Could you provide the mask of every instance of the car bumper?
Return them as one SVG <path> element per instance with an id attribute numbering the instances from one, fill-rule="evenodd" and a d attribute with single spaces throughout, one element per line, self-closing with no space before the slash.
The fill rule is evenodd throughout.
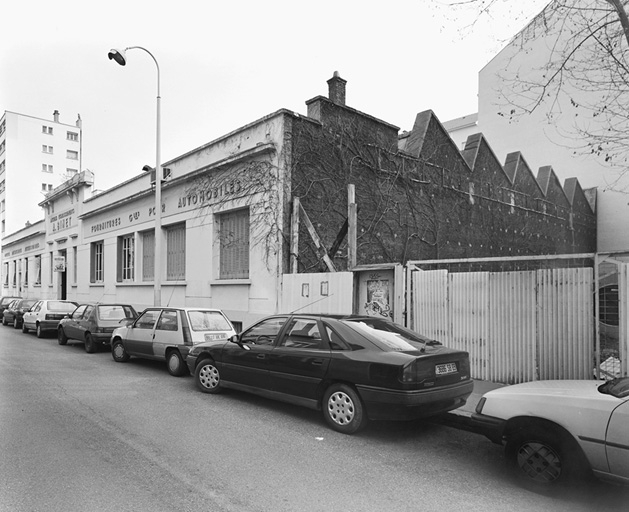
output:
<path id="1" fill-rule="evenodd" d="M 42 331 L 56 330 L 59 324 L 60 320 L 40 320 L 39 323 L 40 327 Z"/>
<path id="2" fill-rule="evenodd" d="M 106 345 L 110 345 L 113 332 L 114 331 L 107 333 L 92 333 L 92 335 L 95 341 L 101 344 Z"/>
<path id="3" fill-rule="evenodd" d="M 356 387 L 366 407 L 368 418 L 375 420 L 409 420 L 432 416 L 458 408 L 464 405 L 473 390 L 473 380 L 463 382 L 441 387 L 436 389 L 405 391 L 391 390 L 358 385 Z"/>
<path id="4" fill-rule="evenodd" d="M 478 413 L 472 413 L 470 420 L 470 424 L 474 431 L 486 436 L 487 438 L 496 443 L 501 444 L 503 439 L 504 432 L 506 424 L 506 420 Z"/>

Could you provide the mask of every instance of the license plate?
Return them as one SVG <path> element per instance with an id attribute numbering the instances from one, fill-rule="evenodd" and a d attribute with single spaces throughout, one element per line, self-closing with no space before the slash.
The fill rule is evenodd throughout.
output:
<path id="1" fill-rule="evenodd" d="M 207 341 L 226 340 L 227 338 L 225 334 L 212 334 L 206 333 L 204 336 L 205 341 Z"/>
<path id="2" fill-rule="evenodd" d="M 443 364 L 437 364 L 435 367 L 435 371 L 436 375 L 445 375 L 457 372 L 457 368 L 455 363 L 445 363 Z"/>

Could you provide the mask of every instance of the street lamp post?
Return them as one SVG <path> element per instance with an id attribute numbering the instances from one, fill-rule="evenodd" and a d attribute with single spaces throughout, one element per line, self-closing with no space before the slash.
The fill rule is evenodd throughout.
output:
<path id="1" fill-rule="evenodd" d="M 158 62 L 151 52 L 144 48 L 139 46 L 132 46 L 122 50 L 111 49 L 107 56 L 112 60 L 125 67 L 127 61 L 126 54 L 126 50 L 138 49 L 142 50 L 149 54 L 155 63 L 157 70 L 157 116 L 156 139 L 155 191 L 155 210 L 154 214 L 155 218 L 154 251 L 154 306 L 161 306 L 161 256 L 162 234 L 161 222 L 162 218 L 161 197 L 161 184 L 163 175 L 163 171 L 161 165 L 161 122 L 160 71 Z"/>

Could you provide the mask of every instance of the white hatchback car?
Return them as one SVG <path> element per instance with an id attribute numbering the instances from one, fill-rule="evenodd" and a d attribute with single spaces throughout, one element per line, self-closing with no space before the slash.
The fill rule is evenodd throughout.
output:
<path id="1" fill-rule="evenodd" d="M 505 444 L 505 453 L 509 462 L 524 482 L 538 487 L 548 487 L 590 470 L 599 478 L 629 484 L 629 376 L 602 383 L 598 381 L 574 380 L 540 381 L 509 386 L 488 392 L 481 399 L 471 419 L 473 426 L 495 442 Z"/>
<path id="2" fill-rule="evenodd" d="M 29 310 L 24 312 L 22 324 L 22 332 L 26 333 L 30 330 L 35 330 L 37 337 L 41 338 L 46 331 L 52 331 L 56 332 L 60 320 L 75 310 L 78 304 L 72 301 L 51 299 L 53 300 L 38 300 Z"/>
<path id="3" fill-rule="evenodd" d="M 114 361 L 125 362 L 132 356 L 149 359 L 166 361 L 169 373 L 174 376 L 180 376 L 188 373 L 186 358 L 193 345 L 205 341 L 225 341 L 236 333 L 231 323 L 220 309 L 201 308 L 152 307 L 145 310 L 134 320 L 130 320 L 127 325 L 116 329 L 111 336 L 112 354 Z"/>

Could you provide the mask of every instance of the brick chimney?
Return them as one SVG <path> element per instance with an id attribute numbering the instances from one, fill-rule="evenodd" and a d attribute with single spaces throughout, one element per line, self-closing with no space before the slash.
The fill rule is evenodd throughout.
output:
<path id="1" fill-rule="evenodd" d="M 56 110 L 53 112 L 53 116 L 54 122 L 59 123 L 59 116 L 60 114 L 58 110 Z"/>
<path id="2" fill-rule="evenodd" d="M 340 105 L 345 105 L 346 97 L 346 85 L 347 81 L 341 78 L 338 71 L 335 71 L 332 78 L 327 81 L 329 88 L 329 99 L 334 103 Z"/>

